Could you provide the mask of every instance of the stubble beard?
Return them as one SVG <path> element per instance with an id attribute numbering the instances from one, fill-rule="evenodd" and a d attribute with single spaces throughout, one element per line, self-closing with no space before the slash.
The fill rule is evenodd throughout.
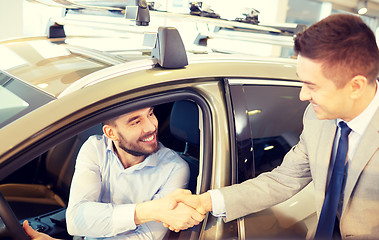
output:
<path id="1" fill-rule="evenodd" d="M 158 137 L 156 132 L 155 131 L 156 141 L 152 151 L 146 151 L 142 148 L 134 145 L 129 144 L 128 145 L 123 137 L 124 136 L 119 136 L 120 141 L 119 141 L 118 145 L 122 150 L 131 155 L 137 157 L 144 156 L 146 157 L 153 153 L 157 152 L 158 150 Z M 129 145 L 130 147 L 126 146 Z"/>

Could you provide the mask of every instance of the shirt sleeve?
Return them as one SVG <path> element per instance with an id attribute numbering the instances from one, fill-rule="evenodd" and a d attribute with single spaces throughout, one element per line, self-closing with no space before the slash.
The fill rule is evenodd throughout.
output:
<path id="1" fill-rule="evenodd" d="M 155 194 L 153 199 L 158 199 L 163 197 L 177 189 L 184 189 L 187 187 L 189 179 L 190 173 L 190 171 L 188 165 L 180 156 L 175 153 L 174 155 L 168 157 L 168 161 L 166 161 L 172 163 L 171 164 L 167 166 L 165 170 L 161 169 L 163 171 L 170 171 L 170 173 L 165 183 L 157 193 L 158 194 Z"/>
<path id="2" fill-rule="evenodd" d="M 223 194 L 217 189 L 213 190 L 209 190 L 208 193 L 210 194 L 212 203 L 212 212 L 210 213 L 216 217 L 225 217 L 226 215 L 226 210 Z"/>
<path id="3" fill-rule="evenodd" d="M 170 171 L 170 173 L 165 184 L 161 188 L 154 196 L 153 199 L 158 199 L 163 197 L 175 190 L 180 188 L 181 189 L 186 188 L 189 180 L 190 171 L 187 163 L 183 160 L 175 153 L 174 155 L 168 157 L 167 159 L 171 164 L 164 167 L 167 169 L 160 169 L 160 171 Z M 140 225 L 138 231 L 137 230 L 134 239 L 162 239 L 165 235 L 168 229 L 164 227 L 162 223 L 154 222 L 148 222 Z M 141 238 L 143 236 L 146 238 Z"/>
<path id="4" fill-rule="evenodd" d="M 83 145 L 78 155 L 70 191 L 70 195 L 69 202 L 66 214 L 67 229 L 70 235 L 93 237 L 105 237 L 114 236 L 123 232 L 136 229 L 134 221 L 135 204 L 128 204 L 116 205 L 109 203 L 100 203 L 102 184 L 101 180 L 100 167 L 98 163 L 99 156 L 106 153 L 98 152 L 102 150 L 97 147 L 90 138 Z"/>

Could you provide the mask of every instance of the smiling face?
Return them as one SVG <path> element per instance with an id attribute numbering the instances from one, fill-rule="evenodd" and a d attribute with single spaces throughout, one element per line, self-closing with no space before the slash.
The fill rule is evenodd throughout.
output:
<path id="1" fill-rule="evenodd" d="M 158 121 L 154 113 L 152 107 L 138 110 L 121 116 L 114 120 L 113 124 L 104 126 L 104 131 L 108 137 L 112 139 L 118 149 L 122 149 L 125 153 L 129 154 L 135 157 L 145 157 L 158 150 L 157 129 L 158 131 Z M 106 133 L 108 129 L 108 134 Z"/>
<path id="2" fill-rule="evenodd" d="M 338 88 L 333 81 L 325 77 L 322 70 L 322 63 L 314 61 L 308 58 L 300 56 L 299 54 L 297 68 L 297 74 L 303 83 L 299 97 L 301 101 L 310 101 L 318 119 L 333 119 L 340 118 L 348 121 L 352 119 L 354 101 L 350 98 L 349 83 L 342 87 Z"/>

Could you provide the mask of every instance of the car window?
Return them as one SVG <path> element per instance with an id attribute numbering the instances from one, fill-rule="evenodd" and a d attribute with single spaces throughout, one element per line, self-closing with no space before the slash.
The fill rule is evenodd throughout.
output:
<path id="1" fill-rule="evenodd" d="M 31 111 L 47 103 L 54 99 L 53 97 L 27 84 L 4 72 L 0 71 L 0 128 L 22 116 Z"/>
<path id="2" fill-rule="evenodd" d="M 250 133 L 253 140 L 253 146 L 255 169 L 256 176 L 265 171 L 270 171 L 274 168 L 280 165 L 285 154 L 289 151 L 291 147 L 297 143 L 302 129 L 302 119 L 303 113 L 307 104 L 299 100 L 299 94 L 300 88 L 287 86 L 244 86 L 245 97 L 247 105 L 249 123 L 250 125 Z"/>
<path id="3" fill-rule="evenodd" d="M 26 109 L 29 105 L 29 104 L 19 97 L 4 87 L 0 86 L 0 122 L 3 122 L 15 115 Z"/>
<path id="4" fill-rule="evenodd" d="M 297 143 L 302 129 L 302 116 L 308 103 L 299 101 L 299 95 L 300 87 L 294 86 L 242 84 L 231 86 L 231 89 L 233 106 L 236 111 L 235 120 L 237 140 L 238 158 L 238 181 L 240 182 L 264 172 L 269 171 L 280 165 L 285 154 L 289 151 L 291 147 Z"/>
<path id="5" fill-rule="evenodd" d="M 60 236 L 68 237 L 65 228 L 52 227 L 49 219 L 53 218 L 61 224 L 65 223 L 65 208 L 68 202 L 69 191 L 77 154 L 83 143 L 87 140 L 89 136 L 96 134 L 102 134 L 102 123 L 105 120 L 96 120 L 97 124 L 79 132 L 64 141 L 58 140 L 58 143 L 47 150 L 19 169 L 8 176 L 0 182 L 0 189 L 4 194 L 18 219 L 28 219 L 32 226 L 35 227 L 39 225 L 44 226 L 43 232 L 47 233 L 55 237 Z M 187 162 L 190 171 L 190 175 L 188 189 L 194 192 L 202 185 L 209 187 L 205 184 L 198 184 L 197 178 L 199 174 L 199 166 L 201 166 L 203 155 L 208 156 L 209 154 L 200 150 L 200 140 L 203 134 L 200 128 L 203 125 L 202 116 L 206 115 L 209 122 L 209 115 L 202 114 L 202 108 L 193 100 L 186 99 L 163 103 L 156 104 L 151 99 L 150 102 L 154 107 L 154 113 L 159 121 L 159 141 L 169 148 L 177 152 L 182 159 Z M 41 194 L 39 201 L 33 203 L 33 197 L 29 191 L 19 189 L 33 189 L 33 191 L 39 190 Z M 5 228 L 0 219 L 0 237 L 3 232 L 1 228 Z M 11 195 L 16 193 L 18 201 L 14 200 Z M 205 142 L 209 141 L 211 135 L 207 134 L 206 138 Z M 36 216 L 41 216 L 37 221 Z M 126 109 L 130 110 L 129 105 Z"/>

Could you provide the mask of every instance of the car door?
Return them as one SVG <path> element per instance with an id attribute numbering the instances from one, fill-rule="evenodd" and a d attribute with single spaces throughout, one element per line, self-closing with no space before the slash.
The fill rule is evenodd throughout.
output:
<path id="1" fill-rule="evenodd" d="M 302 130 L 302 119 L 303 113 L 308 103 L 299 101 L 299 95 L 301 83 L 297 81 L 268 79 L 228 79 L 226 86 L 229 87 L 231 106 L 233 112 L 236 153 L 235 161 L 236 169 L 233 179 L 237 183 L 253 178 L 262 173 L 270 171 L 280 165 L 285 154 L 297 143 Z M 314 223 L 315 215 L 312 183 L 304 189 L 287 201 L 270 208 L 244 217 L 238 220 L 239 239 L 262 238 L 304 238 Z"/>
<path id="2" fill-rule="evenodd" d="M 160 119 L 162 142 L 167 146 L 179 152 L 184 150 L 183 144 L 179 144 L 179 140 L 173 137 L 168 131 L 171 109 L 175 102 L 189 102 L 194 104 L 201 114 L 199 121 L 202 129 L 199 137 L 201 140 L 201 153 L 199 158 L 201 158 L 201 165 L 205 166 L 201 171 L 199 181 L 197 181 L 198 174 L 193 175 L 194 187 L 203 192 L 209 189 L 210 176 L 211 170 L 210 164 L 212 156 L 212 147 L 211 112 L 207 103 L 204 98 L 193 89 L 183 89 L 179 86 L 171 85 L 169 92 L 165 84 L 162 89 L 156 86 L 148 91 L 138 91 L 134 92 L 134 98 L 131 99 L 126 92 L 121 96 L 113 96 L 103 100 L 99 99 L 99 102 L 89 105 L 84 109 L 78 109 L 71 112 L 61 112 L 64 117 L 56 116 L 53 124 L 45 127 L 45 131 L 40 131 L 34 134 L 35 140 L 24 141 L 24 146 L 10 157 L 2 159 L 0 166 L 1 176 L 0 184 L 14 183 L 16 178 L 16 180 L 26 184 L 32 184 L 30 179 L 20 179 L 19 177 L 25 178 L 25 175 L 21 174 L 26 169 L 21 169 L 24 165 L 28 167 L 28 163 L 36 162 L 47 155 L 61 156 L 53 161 L 60 161 L 69 154 L 53 154 L 49 152 L 59 149 L 62 144 L 101 124 L 105 120 L 129 111 L 149 106 L 156 106 L 158 117 Z M 64 212 L 58 215 L 56 211 L 48 213 L 42 217 L 34 218 L 38 216 L 27 217 L 33 226 L 44 226 L 45 232 L 56 237 L 68 236 L 64 229 L 57 226 L 57 222 L 65 222 Z M 62 106 L 73 101 L 61 101 L 52 103 L 48 108 L 47 112 L 51 112 L 50 108 L 57 109 L 62 109 Z M 73 170 L 72 160 L 74 157 L 69 159 L 71 168 L 67 174 L 60 172 L 59 175 L 63 174 L 69 184 Z M 191 235 L 192 239 L 197 239 L 199 231 L 195 229 L 182 233 L 186 236 Z M 34 112 L 29 117 L 34 123 L 38 120 L 40 116 L 39 112 Z M 21 119 L 19 125 L 23 122 L 28 122 L 27 119 Z M 57 221 L 51 223 L 52 216 Z M 20 209 L 22 214 L 26 215 L 24 210 Z M 102 133 L 100 129 L 96 134 Z M 189 238 L 182 237 L 184 240 Z M 93 91 L 95 94 L 99 91 Z M 62 196 L 63 199 L 68 196 Z"/>

